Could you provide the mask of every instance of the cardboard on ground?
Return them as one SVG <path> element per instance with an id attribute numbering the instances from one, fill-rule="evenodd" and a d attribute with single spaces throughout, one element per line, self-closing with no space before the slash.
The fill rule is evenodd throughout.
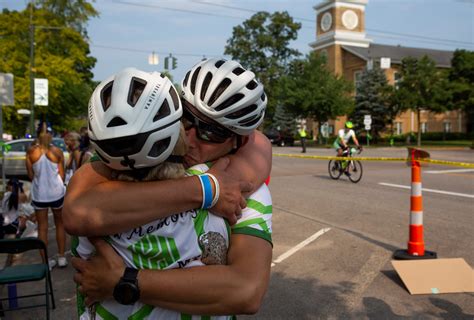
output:
<path id="1" fill-rule="evenodd" d="M 460 258 L 455 258 L 451 259 L 438 259 L 416 260 L 393 260 L 392 264 L 396 271 L 411 294 L 432 294 L 447 293 L 474 292 L 474 270 L 468 265 L 464 259 Z"/>

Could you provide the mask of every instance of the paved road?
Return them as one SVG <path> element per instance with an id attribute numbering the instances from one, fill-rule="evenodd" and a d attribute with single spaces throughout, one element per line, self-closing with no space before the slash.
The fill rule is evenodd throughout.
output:
<path id="1" fill-rule="evenodd" d="M 260 312 L 256 316 L 238 318 L 268 319 L 474 319 L 474 294 L 470 293 L 411 296 L 391 266 L 391 256 L 394 250 L 407 247 L 410 190 L 387 185 L 410 186 L 410 170 L 404 163 L 382 162 L 364 162 L 364 175 L 360 183 L 354 185 L 344 177 L 337 181 L 331 180 L 327 173 L 327 161 L 281 157 L 274 157 L 272 177 L 270 185 L 274 204 L 274 263 L 270 287 Z M 425 239 L 426 249 L 437 252 L 441 258 L 464 258 L 469 265 L 474 266 L 473 206 L 474 202 L 474 171 L 456 171 L 438 172 L 458 168 L 435 165 L 423 169 L 423 188 L 452 193 L 423 192 Z M 53 319 L 74 319 L 74 286 L 72 282 L 72 267 L 64 269 L 53 269 L 53 276 L 57 305 Z M 432 159 L 474 162 L 474 152 L 469 150 L 453 150 L 429 149 Z M 406 148 L 366 149 L 363 156 L 405 157 Z M 44 319 L 43 314 L 35 310 L 11 313 L 4 319 Z M 308 149 L 308 155 L 333 155 L 333 151 L 328 149 Z M 300 148 L 275 148 L 273 152 L 299 155 Z M 50 252 L 55 255 L 54 229 L 50 229 Z"/>

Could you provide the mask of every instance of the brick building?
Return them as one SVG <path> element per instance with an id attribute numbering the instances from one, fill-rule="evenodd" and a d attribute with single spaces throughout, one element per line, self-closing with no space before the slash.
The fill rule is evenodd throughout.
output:
<path id="1" fill-rule="evenodd" d="M 402 58 L 409 57 L 420 58 L 425 55 L 434 60 L 438 68 L 450 68 L 453 52 L 429 49 L 394 46 L 375 44 L 365 36 L 365 10 L 368 0 L 328 0 L 315 6 L 316 14 L 316 40 L 309 45 L 316 51 L 327 57 L 328 67 L 335 73 L 342 76 L 347 80 L 353 82 L 356 88 L 361 75 L 365 67 L 377 65 L 383 67 L 389 84 L 395 84 L 399 78 L 399 70 Z M 466 132 L 467 121 L 462 112 L 452 111 L 439 114 L 422 111 L 421 116 L 421 132 Z M 409 111 L 402 114 L 395 119 L 395 133 L 400 134 L 418 131 L 417 114 Z M 340 117 L 329 122 L 329 133 L 333 133 L 343 127 L 347 117 Z M 317 132 L 318 128 L 313 127 L 313 132 Z"/>

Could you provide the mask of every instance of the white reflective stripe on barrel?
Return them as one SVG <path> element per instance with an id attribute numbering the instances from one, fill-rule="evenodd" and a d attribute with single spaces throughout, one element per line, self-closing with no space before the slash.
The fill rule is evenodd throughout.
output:
<path id="1" fill-rule="evenodd" d="M 422 225 L 423 223 L 423 212 L 417 211 L 411 211 L 410 214 L 410 225 Z"/>
<path id="2" fill-rule="evenodd" d="M 414 196 L 421 196 L 422 194 L 422 186 L 421 182 L 412 182 L 411 187 L 411 195 Z"/>

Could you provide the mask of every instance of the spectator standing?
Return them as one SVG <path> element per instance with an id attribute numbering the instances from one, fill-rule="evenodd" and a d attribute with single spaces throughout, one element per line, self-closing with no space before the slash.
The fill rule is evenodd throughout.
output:
<path id="1" fill-rule="evenodd" d="M 80 147 L 81 137 L 77 132 L 69 132 L 64 138 L 65 143 L 67 149 L 69 153 L 69 157 L 67 160 L 65 171 L 65 185 L 67 185 L 70 179 L 76 170 L 79 166 L 80 159 L 81 153 L 79 147 Z"/>
<path id="2" fill-rule="evenodd" d="M 300 138 L 302 149 L 301 153 L 306 153 L 306 139 L 307 135 L 306 130 L 306 126 L 302 126 L 300 130 L 298 131 Z"/>
<path id="3" fill-rule="evenodd" d="M 52 135 L 47 129 L 46 124 L 42 124 L 38 139 L 38 144 L 33 146 L 27 151 L 26 160 L 26 165 L 29 178 L 32 182 L 31 189 L 32 206 L 34 207 L 38 224 L 38 236 L 47 246 L 48 242 L 48 209 L 52 208 L 56 230 L 56 239 L 58 247 L 58 260 L 52 259 L 48 262 L 51 269 L 57 264 L 61 267 L 65 267 L 68 263 L 64 256 L 65 248 L 66 236 L 62 220 L 62 208 L 65 194 L 64 177 L 64 156 L 62 150 L 51 144 L 52 139 Z"/>

